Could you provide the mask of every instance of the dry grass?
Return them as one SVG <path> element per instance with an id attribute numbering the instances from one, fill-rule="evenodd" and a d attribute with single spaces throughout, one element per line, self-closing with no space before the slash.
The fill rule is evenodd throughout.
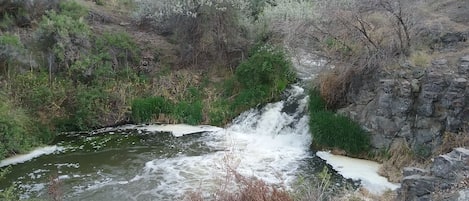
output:
<path id="1" fill-rule="evenodd" d="M 347 66 L 342 65 L 338 65 L 333 69 L 329 69 L 324 71 L 320 73 L 318 77 L 319 83 L 319 88 L 321 96 L 326 102 L 328 108 L 335 108 L 342 105 L 346 103 L 346 95 L 348 91 L 348 87 L 356 75 L 355 70 L 357 69 L 350 68 Z"/>
<path id="2" fill-rule="evenodd" d="M 356 191 L 352 192 L 350 192 L 342 196 L 334 198 L 335 201 L 395 201 L 397 196 L 395 191 L 387 191 L 385 192 L 381 195 L 375 195 L 366 190 L 362 188 L 361 188 Z"/>
<path id="3" fill-rule="evenodd" d="M 388 178 L 392 182 L 400 182 L 403 176 L 401 171 L 404 167 L 409 166 L 421 166 L 414 161 L 416 161 L 413 152 L 407 143 L 403 140 L 398 142 L 393 143 L 387 154 L 388 158 L 386 160 L 386 156 L 378 156 L 377 161 L 384 161 L 378 173 Z"/>
<path id="4" fill-rule="evenodd" d="M 429 66 L 432 59 L 432 56 L 427 53 L 428 52 L 422 51 L 416 51 L 411 54 L 409 59 L 411 63 L 415 66 L 419 67 L 423 67 L 424 68 Z"/>
<path id="5" fill-rule="evenodd" d="M 448 132 L 445 132 L 443 136 L 442 144 L 436 154 L 437 155 L 441 154 L 445 154 L 451 152 L 453 148 L 460 147 L 469 147 L 469 132 L 465 131 L 457 133 Z"/>

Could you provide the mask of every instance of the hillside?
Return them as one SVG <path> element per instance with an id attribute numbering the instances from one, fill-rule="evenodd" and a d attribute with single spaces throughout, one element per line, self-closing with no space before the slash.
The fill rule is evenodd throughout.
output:
<path id="1" fill-rule="evenodd" d="M 404 167 L 419 166 L 418 174 L 439 175 L 439 170 L 424 171 L 433 167 L 445 167 L 438 163 L 431 165 L 430 160 L 446 153 L 458 165 L 463 164 L 456 155 L 466 158 L 466 150 L 454 148 L 469 147 L 469 0 L 340 0 L 320 1 L 258 0 L 190 1 L 160 0 L 44 0 L 24 1 L 4 0 L 0 6 L 0 145 L 0 158 L 12 156 L 51 142 L 59 133 L 84 131 L 125 124 L 142 124 L 181 123 L 194 125 L 205 124 L 224 126 L 242 112 L 280 99 L 282 92 L 298 80 L 313 78 L 310 85 L 309 111 L 313 150 L 332 150 L 340 154 L 383 162 L 382 174 L 395 182 L 407 184 L 396 199 L 436 199 L 449 193 L 435 193 L 442 184 L 421 195 L 415 195 L 414 172 Z M 434 179 L 449 186 L 451 193 L 462 192 L 468 186 L 455 183 L 466 182 L 464 177 Z M 302 74 L 298 79 L 295 69 Z M 461 175 L 468 173 L 462 167 Z"/>

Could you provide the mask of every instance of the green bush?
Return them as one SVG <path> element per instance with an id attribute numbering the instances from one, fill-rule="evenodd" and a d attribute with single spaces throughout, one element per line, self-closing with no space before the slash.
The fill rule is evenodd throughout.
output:
<path id="1" fill-rule="evenodd" d="M 79 84 L 74 87 L 70 86 L 67 93 L 65 101 L 60 105 L 64 111 L 60 116 L 55 116 L 54 122 L 55 126 L 58 131 L 76 131 L 93 129 L 112 124 L 112 115 L 110 115 L 113 111 L 116 112 L 119 108 L 111 108 L 116 100 L 104 85 L 98 86 L 90 86 L 82 84 Z"/>
<path id="2" fill-rule="evenodd" d="M 185 123 L 192 125 L 196 125 L 201 123 L 203 118 L 202 111 L 203 106 L 202 102 L 198 101 L 194 102 L 182 101 L 175 105 L 172 115 L 174 118 L 180 122 Z"/>
<path id="3" fill-rule="evenodd" d="M 5 98 L 3 94 L 0 94 L 0 159 L 2 159 L 6 156 L 12 155 L 26 151 L 39 144 L 39 139 L 32 135 L 34 125 L 33 121 L 27 114 L 24 110 L 15 107 Z"/>
<path id="4" fill-rule="evenodd" d="M 170 101 L 162 97 L 159 96 L 157 97 L 139 98 L 134 100 L 132 103 L 132 120 L 137 123 L 147 123 L 151 121 L 153 117 L 157 116 L 160 114 L 170 114 L 173 110 L 174 104 Z"/>
<path id="5" fill-rule="evenodd" d="M 325 104 L 317 91 L 311 91 L 310 94 L 309 110 L 310 118 L 310 131 L 313 137 L 313 146 L 320 148 L 324 147 L 327 148 L 338 148 L 345 151 L 352 156 L 356 156 L 368 152 L 370 148 L 370 143 L 369 134 L 361 128 L 359 124 L 353 121 L 349 118 L 345 116 L 337 114 L 331 111 L 326 111 Z"/>
<path id="6" fill-rule="evenodd" d="M 0 30 L 8 30 L 13 26 L 15 22 L 14 21 L 14 17 L 12 17 L 9 13 L 5 12 L 3 15 L 3 17 L 0 21 Z"/>
<path id="7" fill-rule="evenodd" d="M 104 115 L 102 110 L 104 109 L 103 105 L 105 105 L 105 103 L 108 98 L 108 94 L 99 87 L 90 87 L 81 85 L 77 87 L 77 90 L 74 105 L 74 110 L 70 111 L 73 119 L 78 130 L 85 130 L 91 128 L 95 128 L 99 126 L 99 120 L 101 115 Z"/>
<path id="8" fill-rule="evenodd" d="M 290 60 L 289 60 L 284 52 L 271 46 L 261 46 L 253 51 L 254 53 L 244 62 L 239 65 L 236 70 L 236 75 L 237 79 L 241 84 L 243 88 L 248 88 L 258 86 L 266 86 L 272 94 L 277 94 L 285 89 L 287 85 L 295 81 L 295 76 L 291 66 Z"/>
<path id="9" fill-rule="evenodd" d="M 230 102 L 227 100 L 218 100 L 211 104 L 210 107 L 208 114 L 209 122 L 210 120 L 210 125 L 219 126 L 224 126 L 229 121 L 234 118 L 234 114 L 232 110 L 231 110 L 229 106 Z"/>
<path id="10" fill-rule="evenodd" d="M 64 0 L 59 3 L 60 14 L 68 16 L 75 20 L 78 20 L 87 16 L 89 11 L 88 10 L 88 9 L 73 0 Z"/>
<path id="11" fill-rule="evenodd" d="M 103 54 L 102 58 L 109 61 L 117 61 L 116 66 L 114 67 L 118 67 L 129 66 L 128 62 L 134 62 L 138 61 L 139 49 L 137 45 L 131 36 L 124 32 L 113 33 L 107 32 L 102 35 L 96 38 L 95 45 L 95 55 L 99 54 Z"/>
<path id="12" fill-rule="evenodd" d="M 55 108 L 60 105 L 62 100 L 66 98 L 67 94 L 67 91 L 69 91 L 73 88 L 72 84 L 69 80 L 63 79 L 55 79 L 51 81 L 49 79 L 49 75 L 45 72 L 27 72 L 29 73 L 19 74 L 15 75 L 10 81 L 12 93 L 12 98 L 14 98 L 17 103 L 27 109 L 31 114 L 46 110 L 49 108 Z M 49 116 L 55 114 L 47 112 Z"/>
<path id="13" fill-rule="evenodd" d="M 58 13 L 52 10 L 52 11 L 47 12 L 39 23 L 39 26 L 35 33 L 37 41 L 37 45 L 39 49 L 54 55 L 55 61 L 59 65 L 59 69 L 63 71 L 72 65 L 73 62 L 80 59 L 78 55 L 86 55 L 90 45 L 90 37 L 91 31 L 87 23 L 81 18 L 76 19 L 78 14 L 68 13 Z"/>
<path id="14" fill-rule="evenodd" d="M 227 93 L 228 91 L 234 93 L 233 101 L 230 107 L 230 110 L 237 114 L 258 104 L 272 101 L 278 98 L 281 92 L 290 84 L 294 82 L 296 78 L 292 69 L 292 65 L 284 52 L 271 46 L 261 46 L 254 49 L 249 58 L 238 66 L 235 73 L 236 83 L 229 80 L 224 85 L 225 96 L 233 97 L 233 94 Z"/>
<path id="15" fill-rule="evenodd" d="M 232 101 L 231 109 L 236 112 L 241 112 L 253 107 L 261 103 L 265 103 L 270 101 L 270 97 L 271 95 L 269 91 L 269 88 L 266 86 L 260 85 L 262 86 L 252 86 L 254 87 L 244 89 L 235 97 L 233 103 Z"/>

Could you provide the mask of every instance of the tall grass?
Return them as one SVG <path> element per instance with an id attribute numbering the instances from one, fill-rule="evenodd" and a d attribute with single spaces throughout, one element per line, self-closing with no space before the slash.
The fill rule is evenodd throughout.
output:
<path id="1" fill-rule="evenodd" d="M 309 110 L 310 118 L 309 126 L 313 137 L 313 147 L 320 148 L 329 148 L 333 149 L 335 148 L 346 151 L 349 155 L 356 156 L 367 153 L 370 148 L 370 141 L 369 134 L 361 128 L 359 124 L 353 121 L 348 117 L 326 110 L 326 103 L 321 97 L 318 91 L 314 90 L 310 92 Z"/>
<path id="2" fill-rule="evenodd" d="M 167 113 L 165 114 L 171 113 L 174 107 L 174 104 L 165 98 L 163 97 L 150 97 L 146 98 L 139 98 L 135 99 L 132 103 L 132 120 L 138 123 L 147 123 L 149 122 L 160 114 Z"/>

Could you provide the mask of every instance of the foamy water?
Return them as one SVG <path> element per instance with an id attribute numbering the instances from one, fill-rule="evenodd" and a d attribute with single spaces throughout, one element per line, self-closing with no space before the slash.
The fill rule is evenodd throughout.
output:
<path id="1" fill-rule="evenodd" d="M 228 167 L 247 177 L 254 176 L 272 184 L 289 185 L 294 180 L 296 171 L 299 165 L 299 161 L 309 156 L 308 148 L 311 140 L 307 127 L 308 118 L 304 114 L 305 105 L 307 101 L 305 95 L 298 100 L 298 110 L 289 114 L 283 111 L 285 102 L 270 103 L 260 110 L 253 109 L 242 114 L 236 119 L 232 125 L 225 129 L 215 129 L 208 127 L 210 131 L 205 137 L 206 145 L 217 151 L 209 154 L 193 156 L 182 155 L 172 158 L 157 159 L 146 162 L 142 173 L 131 179 L 129 183 L 140 182 L 158 183 L 152 187 L 140 192 L 136 199 L 143 197 L 153 197 L 159 200 L 178 197 L 190 191 L 213 192 L 226 175 Z M 185 130 L 185 134 L 200 130 L 197 126 L 191 132 L 190 126 L 180 126 L 165 127 L 165 131 L 175 133 L 180 136 L 180 130 Z M 303 89 L 299 87 L 294 87 L 291 92 L 292 97 L 302 95 Z M 160 130 L 152 126 L 146 130 Z"/>
<path id="2" fill-rule="evenodd" d="M 347 178 L 361 181 L 361 186 L 368 190 L 370 192 L 374 194 L 380 195 L 389 190 L 396 190 L 400 185 L 389 182 L 386 178 L 379 175 L 378 171 L 380 167 L 380 164 L 376 162 L 365 160 L 346 157 L 344 156 L 334 155 L 328 152 L 321 151 L 316 153 L 316 155 L 323 159 L 329 164 L 340 174 L 344 177 Z"/>
<path id="3" fill-rule="evenodd" d="M 31 153 L 16 155 L 11 157 L 3 160 L 0 163 L 0 167 L 17 164 L 19 163 L 23 163 L 43 155 L 46 155 L 61 151 L 65 148 L 58 146 L 53 145 L 55 146 L 49 146 L 38 148 L 30 152 Z"/>

